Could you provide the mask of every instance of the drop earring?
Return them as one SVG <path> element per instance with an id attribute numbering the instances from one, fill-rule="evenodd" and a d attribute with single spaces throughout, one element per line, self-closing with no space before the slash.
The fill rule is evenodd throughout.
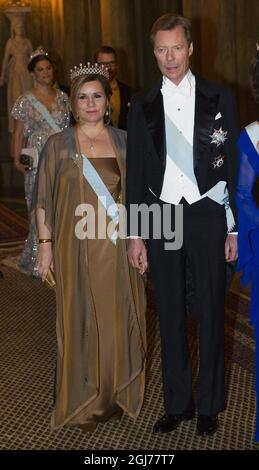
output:
<path id="1" fill-rule="evenodd" d="M 111 109 L 110 102 L 107 106 L 107 108 L 105 112 L 104 118 L 104 122 L 105 126 L 108 126 L 110 124 L 111 120 Z"/>

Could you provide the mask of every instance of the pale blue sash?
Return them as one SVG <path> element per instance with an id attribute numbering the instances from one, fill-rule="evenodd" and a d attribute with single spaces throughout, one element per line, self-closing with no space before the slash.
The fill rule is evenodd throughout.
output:
<path id="1" fill-rule="evenodd" d="M 112 220 L 115 226 L 117 226 L 119 222 L 119 210 L 117 205 L 106 186 L 96 170 L 89 160 L 85 155 L 81 153 L 83 160 L 83 174 L 85 178 L 97 196 L 100 201 L 105 208 L 109 216 Z M 115 245 L 118 237 L 118 233 L 116 228 L 110 238 L 113 244 Z"/>
<path id="2" fill-rule="evenodd" d="M 56 133 L 61 131 L 61 129 L 56 123 L 52 116 L 48 110 L 42 103 L 38 101 L 36 97 L 35 98 L 32 94 L 28 94 L 27 97 L 34 108 L 45 118 L 49 125 L 54 131 Z"/>
<path id="3" fill-rule="evenodd" d="M 257 153 L 259 153 L 259 147 L 258 149 L 259 141 L 259 126 L 257 121 L 254 122 L 245 127 L 247 133 Z"/>
<path id="4" fill-rule="evenodd" d="M 165 118 L 166 135 L 167 147 L 167 153 L 171 160 L 180 168 L 182 173 L 189 178 L 189 180 L 197 186 L 197 183 L 193 167 L 193 148 L 184 136 L 179 131 L 171 119 L 166 115 Z"/>
<path id="5" fill-rule="evenodd" d="M 197 184 L 196 178 L 194 173 L 193 164 L 193 148 L 184 136 L 179 131 L 170 118 L 166 114 L 165 120 L 167 144 L 167 153 L 169 157 L 193 183 Z M 234 216 L 229 204 L 229 195 L 226 181 L 220 181 L 206 193 L 201 196 L 201 198 L 208 197 L 218 203 L 225 206 L 227 224 L 228 232 L 232 231 L 235 225 Z"/>

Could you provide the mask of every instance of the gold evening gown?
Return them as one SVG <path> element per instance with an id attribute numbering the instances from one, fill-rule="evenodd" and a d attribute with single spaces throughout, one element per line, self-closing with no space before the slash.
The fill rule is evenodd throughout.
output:
<path id="1" fill-rule="evenodd" d="M 53 234 L 54 239 L 53 250 L 56 281 L 57 311 L 57 350 L 56 396 L 52 420 L 52 428 L 57 428 L 65 425 L 81 427 L 91 432 L 99 422 L 118 416 L 123 412 L 134 418 L 139 414 L 143 401 L 144 391 L 146 346 L 145 333 L 145 311 L 146 305 L 145 288 L 142 276 L 128 264 L 125 239 L 118 238 L 115 246 L 108 237 L 104 239 L 77 238 L 76 234 L 76 225 L 82 218 L 77 211 L 81 204 L 91 204 L 94 208 L 96 230 L 98 211 L 103 210 L 96 195 L 83 176 L 83 161 L 76 145 L 74 129 L 70 128 L 50 138 L 42 152 L 36 184 L 34 208 L 41 207 L 45 209 L 45 222 Z M 114 150 L 115 158 L 95 158 L 90 160 L 103 180 L 115 200 L 124 203 L 126 136 L 124 131 L 109 127 L 109 134 Z M 112 221 L 105 214 L 106 222 Z"/>
<path id="2" fill-rule="evenodd" d="M 100 393 L 96 398 L 86 409 L 85 414 L 82 418 L 84 423 L 83 430 L 93 430 L 95 423 L 120 415 L 120 409 L 116 403 L 116 367 L 115 362 L 116 358 L 115 347 L 116 325 L 119 320 L 116 314 L 116 297 L 115 292 L 117 287 L 115 283 L 115 277 L 117 258 L 116 254 L 117 252 L 116 247 L 108 237 L 105 239 L 87 239 L 88 250 L 89 270 L 90 287 L 94 301 L 96 320 L 98 325 L 99 347 L 99 385 Z M 108 157 L 110 158 L 92 158 L 90 160 L 116 202 L 118 200 L 121 188 L 120 179 L 120 172 L 116 158 Z M 98 234 L 98 203 L 96 195 L 89 184 L 85 181 L 85 200 L 95 208 L 95 230 Z M 107 224 L 112 220 L 106 217 Z"/>

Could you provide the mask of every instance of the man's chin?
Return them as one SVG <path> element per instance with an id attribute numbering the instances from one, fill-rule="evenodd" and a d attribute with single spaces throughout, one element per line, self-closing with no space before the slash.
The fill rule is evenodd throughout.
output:
<path id="1" fill-rule="evenodd" d="M 178 74 L 171 72 L 172 73 L 168 73 L 167 72 L 166 77 L 176 85 L 177 85 L 181 82 L 182 78 L 181 77 L 180 78 Z"/>

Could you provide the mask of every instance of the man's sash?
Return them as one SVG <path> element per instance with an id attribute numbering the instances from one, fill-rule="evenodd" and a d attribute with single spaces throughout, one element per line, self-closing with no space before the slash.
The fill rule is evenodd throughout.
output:
<path id="1" fill-rule="evenodd" d="M 182 173 L 193 183 L 197 184 L 196 178 L 194 173 L 193 164 L 193 148 L 184 136 L 179 131 L 170 118 L 166 115 L 165 121 L 166 127 L 167 149 L 167 153 L 170 159 L 180 168 Z M 229 195 L 226 181 L 220 181 L 206 193 L 201 196 L 200 199 L 207 197 L 222 205 L 224 204 L 225 208 L 228 232 L 230 232 L 235 227 L 235 222 L 233 214 L 229 204 Z"/>

